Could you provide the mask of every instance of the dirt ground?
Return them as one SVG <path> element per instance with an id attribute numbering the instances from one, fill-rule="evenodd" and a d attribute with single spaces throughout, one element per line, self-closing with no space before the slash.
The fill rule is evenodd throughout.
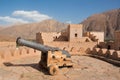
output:
<path id="1" fill-rule="evenodd" d="M 120 80 L 120 67 L 115 66 L 106 62 L 93 58 L 85 56 L 72 56 L 72 60 L 74 65 L 73 68 L 60 68 L 58 75 L 53 76 L 49 75 L 48 71 L 46 69 L 42 68 L 41 69 L 38 65 L 39 60 L 39 56 L 35 56 L 31 57 L 23 58 L 16 60 L 8 62 L 10 63 L 5 63 L 1 65 L 0 66 L 0 80 Z"/>

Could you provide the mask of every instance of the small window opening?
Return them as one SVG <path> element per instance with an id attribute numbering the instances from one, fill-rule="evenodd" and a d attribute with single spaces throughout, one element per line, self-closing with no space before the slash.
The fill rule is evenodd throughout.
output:
<path id="1" fill-rule="evenodd" d="M 119 49 L 120 51 L 120 46 Z"/>
<path id="2" fill-rule="evenodd" d="M 108 49 L 111 49 L 111 47 L 112 46 L 108 45 Z"/>
<path id="3" fill-rule="evenodd" d="M 75 33 L 75 37 L 77 37 L 77 33 Z"/>

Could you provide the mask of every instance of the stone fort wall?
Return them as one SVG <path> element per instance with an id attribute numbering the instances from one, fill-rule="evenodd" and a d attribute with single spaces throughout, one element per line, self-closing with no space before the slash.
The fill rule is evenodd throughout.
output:
<path id="1" fill-rule="evenodd" d="M 114 34 L 114 46 L 115 44 L 114 48 L 117 50 L 120 50 L 120 31 L 115 31 Z"/>
<path id="2" fill-rule="evenodd" d="M 106 58 L 115 60 L 120 61 L 120 51 L 118 50 L 109 49 L 101 48 L 96 48 L 90 49 L 89 47 L 86 51 L 87 54 L 89 54 L 101 56 Z"/>
<path id="3" fill-rule="evenodd" d="M 16 46 L 16 43 L 15 42 L 11 42 L 4 41 L 0 42 L 0 47 L 7 47 Z"/>
<path id="4" fill-rule="evenodd" d="M 85 50 L 86 52 L 87 48 L 91 48 L 96 47 L 96 44 L 98 43 L 92 42 L 60 42 L 56 41 L 58 42 L 46 42 L 45 45 L 48 45 L 53 47 L 57 47 L 64 50 L 68 51 L 71 55 L 85 55 L 86 54 Z"/>
<path id="5" fill-rule="evenodd" d="M 19 48 L 15 47 L 1 47 L 0 50 L 0 63 L 6 62 L 10 62 L 8 61 L 13 60 L 25 57 L 31 56 L 40 55 L 41 52 L 37 50 L 31 48 L 25 47 L 17 47 Z"/>

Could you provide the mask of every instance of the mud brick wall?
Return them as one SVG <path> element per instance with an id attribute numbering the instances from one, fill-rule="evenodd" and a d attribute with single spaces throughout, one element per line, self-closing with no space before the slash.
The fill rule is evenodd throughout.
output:
<path id="1" fill-rule="evenodd" d="M 44 44 L 44 42 L 48 42 L 59 41 L 66 41 L 66 37 L 64 35 L 63 36 L 61 32 L 57 33 L 59 32 L 45 32 L 39 33 L 41 32 L 37 33 L 36 34 L 36 41 L 39 43 Z"/>
<path id="2" fill-rule="evenodd" d="M 7 42 L 4 41 L 2 42 L 0 42 L 0 47 L 11 47 L 16 46 L 16 43 L 14 42 L 9 42 L 5 41 Z"/>
<path id="3" fill-rule="evenodd" d="M 112 58 L 116 60 L 119 60 L 120 62 L 120 51 L 114 51 L 112 55 Z"/>
<path id="4" fill-rule="evenodd" d="M 98 54 L 98 53 L 100 49 L 101 48 L 93 48 L 92 53 L 93 54 Z"/>
<path id="5" fill-rule="evenodd" d="M 103 56 L 106 54 L 107 50 L 108 49 L 101 49 L 98 51 L 98 55 Z"/>
<path id="6" fill-rule="evenodd" d="M 115 40 L 114 38 L 115 45 L 116 46 L 114 46 L 116 50 L 120 50 L 120 31 L 115 31 L 114 36 Z"/>
<path id="7" fill-rule="evenodd" d="M 70 24 L 68 27 L 68 37 L 69 35 L 68 39 L 70 42 L 74 42 L 76 40 L 74 39 L 79 39 L 83 37 L 83 25 L 81 24 Z"/>
<path id="8" fill-rule="evenodd" d="M 99 42 L 104 42 L 104 32 L 87 32 L 85 33 L 84 34 L 84 35 L 89 37 L 91 39 L 98 39 Z"/>
<path id="9" fill-rule="evenodd" d="M 40 55 L 42 53 L 40 51 L 32 49 L 33 48 L 23 47 L 17 47 L 19 48 L 13 47 L 4 47 L 0 48 L 0 63 L 7 62 L 8 61 L 17 59 L 28 56 Z"/>
<path id="10" fill-rule="evenodd" d="M 95 48 L 92 49 L 88 48 L 86 52 L 89 54 L 102 56 L 107 58 L 120 61 L 120 51 L 112 50 L 105 49 Z"/>
<path id="11" fill-rule="evenodd" d="M 93 42 L 60 42 L 56 41 L 58 42 L 45 43 L 45 45 L 52 46 L 53 47 L 57 47 L 64 50 L 68 51 L 70 54 L 75 55 L 85 55 L 86 54 L 85 50 L 86 52 L 86 49 L 95 47 L 97 43 Z"/>

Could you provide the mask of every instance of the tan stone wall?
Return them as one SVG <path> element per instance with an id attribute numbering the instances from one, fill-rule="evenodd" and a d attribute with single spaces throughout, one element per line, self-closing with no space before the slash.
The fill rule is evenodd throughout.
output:
<path id="1" fill-rule="evenodd" d="M 98 47 L 101 48 L 111 49 L 115 49 L 114 46 L 114 42 L 112 41 L 108 41 L 110 42 L 100 42 Z"/>
<path id="2" fill-rule="evenodd" d="M 98 42 L 104 42 L 104 32 L 87 32 L 85 33 L 84 34 L 84 35 L 90 37 L 88 38 L 94 39 L 92 40 L 98 39 Z"/>
<path id="3" fill-rule="evenodd" d="M 39 55 L 41 54 L 41 52 L 37 50 L 31 49 L 33 48 L 23 47 L 17 47 L 19 48 L 13 47 L 1 47 L 0 50 L 0 63 L 7 62 L 8 61 L 17 59 L 30 56 Z"/>
<path id="4" fill-rule="evenodd" d="M 39 43 L 44 44 L 46 42 L 61 41 L 67 41 L 67 38 L 65 34 L 66 32 L 63 33 L 59 32 L 44 32 L 40 33 L 40 32 L 36 34 L 36 41 Z"/>
<path id="5" fill-rule="evenodd" d="M 114 46 L 114 42 L 113 41 L 109 41 L 109 43 L 108 41 L 106 46 L 108 46 L 105 48 L 110 49 L 115 49 Z"/>
<path id="6" fill-rule="evenodd" d="M 64 31 L 60 33 L 54 32 L 46 32 L 38 33 L 36 34 L 36 38 L 37 42 L 42 43 L 45 45 L 51 46 L 53 47 L 57 47 L 68 51 L 72 54 L 85 54 L 86 49 L 88 48 L 92 48 L 96 46 L 97 42 L 90 41 L 92 40 L 88 37 L 83 37 L 83 25 L 81 24 L 70 24 L 67 29 L 67 30 Z M 99 33 L 93 32 L 91 33 L 97 35 L 98 33 L 98 37 L 101 38 L 101 35 L 103 40 L 103 33 Z"/>
<path id="7" fill-rule="evenodd" d="M 44 42 L 42 38 L 42 34 L 39 32 L 37 33 L 36 34 L 36 42 L 43 44 L 44 44 Z"/>
<path id="8" fill-rule="evenodd" d="M 118 60 L 119 62 L 120 58 L 120 51 L 112 50 L 104 49 L 98 48 L 95 48 L 87 50 L 90 52 L 88 52 L 89 54 L 101 56 L 109 59 Z"/>
<path id="9" fill-rule="evenodd" d="M 59 41 L 63 41 L 78 42 L 91 42 L 90 38 L 88 37 L 83 37 L 83 32 L 82 28 L 83 28 L 82 24 L 70 24 L 67 29 L 61 32 L 62 33 L 52 32 L 41 32 L 40 34 L 40 32 L 36 34 L 36 41 L 39 43 L 43 44 L 49 42 Z"/>
<path id="10" fill-rule="evenodd" d="M 9 47 L 16 46 L 16 42 L 7 42 L 3 41 L 5 42 L 0 42 L 0 47 Z"/>
<path id="11" fill-rule="evenodd" d="M 74 42 L 76 38 L 77 39 L 78 39 L 82 38 L 83 34 L 83 25 L 81 24 L 70 24 L 68 27 L 68 32 L 69 32 L 68 36 L 68 40 L 71 42 Z"/>
<path id="12" fill-rule="evenodd" d="M 57 47 L 61 49 L 67 50 L 67 51 L 71 53 L 69 54 L 79 55 L 83 55 L 87 53 L 85 52 L 88 48 L 92 48 L 96 46 L 97 43 L 95 42 L 51 42 L 49 43 L 45 43 L 45 45 L 52 46 L 53 47 Z"/>
<path id="13" fill-rule="evenodd" d="M 114 46 L 116 50 L 120 50 L 120 31 L 116 31 L 114 34 L 114 38 L 115 46 Z"/>
<path id="14" fill-rule="evenodd" d="M 105 43 L 106 42 L 100 42 L 99 44 L 102 48 L 106 48 L 109 49 L 107 48 L 118 50 L 120 50 L 120 31 L 115 31 L 114 34 L 114 41 L 110 41 Z"/>

